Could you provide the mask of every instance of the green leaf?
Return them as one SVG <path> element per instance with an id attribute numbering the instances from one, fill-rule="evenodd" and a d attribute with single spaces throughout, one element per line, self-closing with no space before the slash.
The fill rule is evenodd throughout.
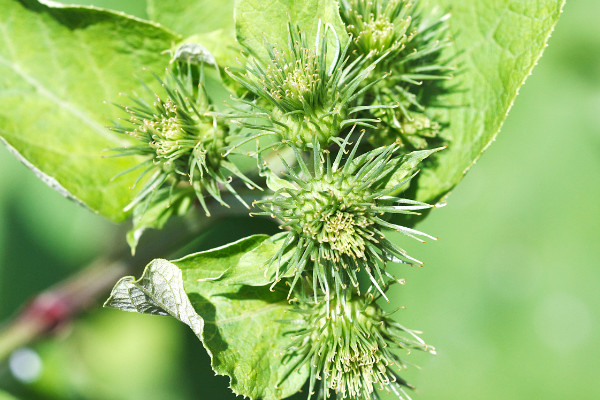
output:
<path id="1" fill-rule="evenodd" d="M 237 40 L 245 47 L 253 50 L 257 56 L 267 60 L 269 59 L 265 46 L 265 40 L 274 45 L 287 46 L 288 40 L 288 31 L 287 27 L 288 21 L 298 25 L 306 34 L 309 43 L 313 43 L 319 29 L 323 32 L 325 24 L 331 24 L 335 30 L 342 46 L 347 42 L 348 38 L 344 25 L 339 15 L 337 2 L 333 0 L 239 0 L 236 4 L 234 12 Z"/>
<path id="2" fill-rule="evenodd" d="M 204 318 L 205 324 L 202 340 L 212 359 L 212 368 L 218 374 L 231 376 L 231 389 L 237 394 L 247 396 L 253 399 L 275 400 L 288 397 L 300 390 L 309 375 L 306 367 L 297 372 L 293 372 L 284 380 L 290 366 L 295 364 L 293 359 L 284 364 L 284 353 L 291 343 L 289 335 L 284 334 L 290 328 L 280 321 L 293 318 L 289 311 L 291 307 L 286 299 L 287 291 L 278 289 L 273 292 L 264 287 L 218 285 L 214 282 L 195 282 L 194 277 L 199 271 L 187 269 L 185 264 L 179 263 L 185 277 L 185 287 L 191 302 L 199 314 Z"/>
<path id="3" fill-rule="evenodd" d="M 183 36 L 187 36 L 214 31 L 220 29 L 233 32 L 234 27 L 233 12 L 234 0 L 220 0 L 216 1 L 204 0 L 181 0 L 175 1 L 153 0 L 147 0 L 147 13 L 150 20 L 155 21 L 177 33 Z"/>
<path id="4" fill-rule="evenodd" d="M 217 281 L 222 285 L 234 285 L 263 286 L 272 284 L 275 278 L 277 263 L 268 266 L 270 260 L 275 256 L 283 243 L 282 239 L 283 233 L 271 236 L 265 235 L 254 235 L 209 252 L 202 252 L 189 255 L 173 262 L 177 264 L 184 263 L 189 268 L 203 271 L 207 275 L 196 277 L 204 281 Z M 223 254 L 231 253 L 230 257 L 224 258 Z M 285 254 L 281 260 L 285 260 L 290 254 Z M 294 276 L 291 270 L 289 274 L 283 277 Z"/>
<path id="5" fill-rule="evenodd" d="M 195 198 L 195 194 L 193 189 L 176 191 L 172 194 L 170 188 L 165 188 L 158 191 L 155 195 L 152 202 L 148 203 L 144 202 L 138 204 L 134 207 L 133 214 L 133 227 L 127 234 L 126 238 L 133 254 L 142 235 L 146 229 L 162 229 L 172 215 L 182 215 L 186 213 L 192 204 Z"/>
<path id="6" fill-rule="evenodd" d="M 106 150 L 130 143 L 124 137 L 113 133 L 105 127 L 122 115 L 116 106 L 102 103 L 118 101 L 118 93 L 140 88 L 139 79 L 155 85 L 155 79 L 143 67 L 160 74 L 168 63 L 168 55 L 161 53 L 180 38 L 153 24 L 108 11 L 77 6 L 69 7 L 43 5 L 33 0 L 0 0 L 0 100 L 0 136 L 14 153 L 52 187 L 101 214 L 119 222 L 127 217 L 122 208 L 129 203 L 134 194 L 130 187 L 138 174 L 130 174 L 111 181 L 115 175 L 137 164 L 139 160 L 130 157 L 106 158 Z"/>
<path id="7" fill-rule="evenodd" d="M 269 237 L 254 248 L 248 251 L 219 278 L 222 283 L 255 286 L 265 286 L 273 283 L 278 263 L 277 262 L 270 265 L 267 263 L 275 256 L 283 244 L 282 240 L 283 232 Z M 293 272 L 291 271 L 283 277 L 293 276 Z M 287 254 L 281 259 L 284 260 L 291 255 Z"/>
<path id="8" fill-rule="evenodd" d="M 204 346 L 211 356 L 213 368 L 217 374 L 226 375 L 231 378 L 231 388 L 235 393 L 255 399 L 272 400 L 285 398 L 297 392 L 308 378 L 307 367 L 286 376 L 289 370 L 288 365 L 294 365 L 294 360 L 283 361 L 283 353 L 290 344 L 290 337 L 286 334 L 286 324 L 277 321 L 293 318 L 288 312 L 291 307 L 286 299 L 287 291 L 279 287 L 272 291 L 265 287 L 232 284 L 246 280 L 231 274 L 223 280 L 226 273 L 241 264 L 240 273 L 245 274 L 248 282 L 256 282 L 258 277 L 249 273 L 246 264 L 252 262 L 256 271 L 272 250 L 269 245 L 263 246 L 268 240 L 268 235 L 255 235 L 216 249 L 190 255 L 175 261 L 155 260 L 146 269 L 141 279 L 136 282 L 133 277 L 123 278 L 116 286 L 105 305 L 123 310 L 162 315 L 171 315 L 189 325 L 202 341 Z M 188 301 L 183 300 L 183 294 L 187 294 Z M 190 304 L 195 312 L 191 313 Z"/>
<path id="9" fill-rule="evenodd" d="M 269 239 L 269 235 L 254 235 L 239 240 L 221 247 L 206 251 L 191 254 L 180 259 L 173 261 L 177 265 L 181 264 L 186 265 L 188 269 L 196 270 L 196 279 L 203 281 L 207 281 L 220 280 L 222 285 L 241 284 L 248 284 L 229 273 L 230 280 L 223 279 L 229 270 L 235 268 L 246 255 L 261 247 L 262 243 Z M 257 280 L 255 276 L 249 276 L 249 281 Z M 268 260 L 267 255 L 262 260 L 254 259 L 259 262 Z M 261 265 L 255 263 L 255 269 L 259 269 Z"/>
<path id="10" fill-rule="evenodd" d="M 426 7 L 440 6 L 452 14 L 449 21 L 454 42 L 447 55 L 455 56 L 460 69 L 449 83 L 453 87 L 448 95 L 438 100 L 445 107 L 429 110 L 434 112 L 438 120 L 450 122 L 449 128 L 441 133 L 447 141 L 448 148 L 437 155 L 435 162 L 421 172 L 416 193 L 417 201 L 435 202 L 450 192 L 493 140 L 499 131 L 520 88 L 536 64 L 561 13 L 565 0 L 534 0 L 530 1 L 514 0 L 440 0 L 426 2 Z M 507 162 L 511 162 L 511 156 L 507 153 Z"/>

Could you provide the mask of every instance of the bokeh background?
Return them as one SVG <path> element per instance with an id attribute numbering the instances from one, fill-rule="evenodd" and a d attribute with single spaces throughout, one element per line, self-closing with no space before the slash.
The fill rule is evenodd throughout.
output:
<path id="1" fill-rule="evenodd" d="M 442 238 L 437 242 L 423 245 L 408 243 L 410 253 L 428 261 L 424 268 L 403 270 L 408 285 L 394 289 L 393 304 L 407 306 L 395 315 L 404 325 L 425 331 L 424 337 L 438 348 L 438 356 L 415 354 L 410 357 L 422 370 L 410 369 L 406 375 L 419 387 L 414 400 L 464 399 L 557 399 L 600 400 L 600 385 L 595 381 L 600 373 L 600 29 L 600 3 L 596 0 L 569 1 L 547 50 L 518 97 L 499 137 L 449 198 L 447 207 L 434 211 L 419 228 Z M 54 337 L 12 354 L 11 363 L 0 364 L 0 387 L 23 400 L 233 399 L 225 377 L 214 377 L 201 344 L 185 326 L 167 318 L 136 315 L 98 308 L 69 326 L 61 327 Z M 0 145 L 0 321 L 8 319 L 29 297 L 75 272 L 107 247 L 116 227 L 52 192 Z M 143 17 L 143 1 L 108 1 L 104 3 Z M 211 234 L 213 244 L 226 238 Z"/>

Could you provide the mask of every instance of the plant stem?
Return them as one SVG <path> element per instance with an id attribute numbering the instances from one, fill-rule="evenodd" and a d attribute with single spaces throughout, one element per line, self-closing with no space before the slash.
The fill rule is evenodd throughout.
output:
<path id="1" fill-rule="evenodd" d="M 37 295 L 26 304 L 15 318 L 0 329 L 0 361 L 4 360 L 16 349 L 26 345 L 45 335 L 50 333 L 56 328 L 66 323 L 95 304 L 100 296 L 104 294 L 118 278 L 134 270 L 133 256 L 129 259 L 113 260 L 99 259 L 74 275 L 41 293 Z"/>
<path id="2" fill-rule="evenodd" d="M 114 248 L 119 249 L 102 256 L 70 277 L 37 295 L 25 304 L 15 317 L 0 327 L 0 362 L 6 360 L 13 351 L 52 333 L 55 329 L 68 323 L 79 315 L 97 305 L 99 301 L 114 285 L 117 280 L 126 275 L 134 275 L 153 259 L 159 257 L 166 257 L 187 243 L 209 226 L 225 215 L 230 216 L 246 214 L 246 208 L 220 210 L 224 207 L 216 207 L 212 218 L 200 218 L 196 215 L 191 215 L 183 221 L 179 220 L 178 223 L 169 224 L 165 230 L 148 232 L 139 245 L 135 256 L 131 256 L 129 248 L 124 247 L 123 232 L 119 230 Z"/>

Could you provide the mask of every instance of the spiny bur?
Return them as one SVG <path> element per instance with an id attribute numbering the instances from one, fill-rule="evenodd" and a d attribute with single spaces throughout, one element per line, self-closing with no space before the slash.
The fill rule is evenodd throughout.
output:
<path id="1" fill-rule="evenodd" d="M 130 96 L 131 105 L 118 105 L 130 116 L 115 123 L 112 130 L 125 134 L 135 139 L 136 145 L 114 149 L 115 156 L 141 156 L 143 161 L 133 168 L 123 172 L 119 176 L 134 170 L 142 170 L 136 182 L 144 181 L 144 185 L 125 210 L 130 209 L 139 204 L 149 207 L 159 189 L 169 186 L 171 193 L 192 187 L 206 214 L 210 215 L 205 199 L 206 193 L 222 205 L 228 206 L 221 196 L 221 189 L 224 188 L 242 203 L 248 207 L 231 183 L 232 177 L 238 177 L 249 188 L 258 187 L 239 170 L 237 166 L 222 155 L 229 132 L 229 126 L 212 112 L 212 106 L 203 86 L 203 65 L 194 73 L 195 66 L 188 64 L 187 71 L 177 66 L 167 70 L 165 80 L 157 78 L 164 93 L 158 94 L 146 87 L 153 101 L 149 102 L 141 96 Z M 199 75 L 199 82 L 195 83 L 195 75 Z"/>
<path id="2" fill-rule="evenodd" d="M 422 12 L 419 0 L 342 0 L 340 4 L 340 14 L 348 32 L 353 36 L 350 54 L 358 58 L 372 59 L 382 54 L 386 55 L 378 64 L 370 78 L 363 83 L 368 85 L 373 81 L 378 81 L 365 91 L 361 101 L 366 104 L 382 104 L 393 105 L 397 107 L 382 109 L 372 109 L 360 116 L 367 118 L 380 118 L 382 123 L 378 130 L 369 141 L 377 145 L 386 144 L 385 137 L 401 138 L 403 145 L 411 149 L 427 148 L 439 132 L 439 122 L 431 121 L 425 106 L 429 104 L 431 92 L 443 91 L 439 83 L 450 78 L 453 70 L 443 52 L 451 43 L 448 32 L 448 17 L 437 10 L 427 13 Z M 429 121 L 426 128 L 421 121 Z M 385 80 L 379 79 L 385 75 Z"/>
<path id="3" fill-rule="evenodd" d="M 365 297 L 355 296 L 339 308 L 335 298 L 330 302 L 321 301 L 318 306 L 299 304 L 294 311 L 297 317 L 287 322 L 292 327 L 290 333 L 292 343 L 285 353 L 286 359 L 295 360 L 288 365 L 290 374 L 308 364 L 310 372 L 308 400 L 316 393 L 318 399 L 354 399 L 367 400 L 380 398 L 378 392 L 384 391 L 393 393 L 400 399 L 410 399 L 405 389 L 415 389 L 399 375 L 401 371 L 407 368 L 407 364 L 398 353 L 403 351 L 408 354 L 413 350 L 423 351 L 435 354 L 435 348 L 427 344 L 418 336 L 419 332 L 408 329 L 392 319 L 391 314 L 383 311 L 370 296 Z"/>
<path id="4" fill-rule="evenodd" d="M 246 105 L 237 116 L 242 125 L 254 129 L 251 138 L 267 135 L 275 136 L 276 140 L 289 142 L 298 148 L 305 149 L 311 146 L 314 136 L 323 145 L 327 145 L 336 139 L 344 129 L 356 125 L 374 128 L 379 119 L 358 117 L 358 113 L 372 109 L 385 109 L 393 106 L 373 104 L 365 106 L 356 104 L 356 100 L 371 86 L 377 82 L 366 83 L 367 78 L 383 56 L 372 60 L 364 56 L 359 56 L 349 63 L 349 40 L 341 41 L 336 32 L 329 24 L 320 29 L 314 44 L 309 43 L 305 33 L 289 22 L 288 27 L 288 42 L 284 45 L 265 43 L 269 57 L 268 61 L 253 57 L 247 58 L 246 74 L 229 72 L 231 76 L 249 91 L 256 99 L 252 101 L 239 100 Z M 250 122 L 262 116 L 261 123 Z M 330 39 L 336 44 L 331 46 Z"/>
<path id="5" fill-rule="evenodd" d="M 342 303 L 349 288 L 359 289 L 359 273 L 366 273 L 369 280 L 382 294 L 388 278 L 394 279 L 386 270 L 385 266 L 388 261 L 423 264 L 385 237 L 385 230 L 393 230 L 420 241 L 424 238 L 436 239 L 417 230 L 389 222 L 390 217 L 397 214 L 418 214 L 419 210 L 431 208 L 429 204 L 398 197 L 393 194 L 409 182 L 412 176 L 390 187 L 385 186 L 398 166 L 397 143 L 357 155 L 360 139 L 347 151 L 350 135 L 347 135 L 336 155 L 333 159 L 329 151 L 321 148 L 318 139 L 314 139 L 310 164 L 305 162 L 300 151 L 294 147 L 298 168 L 292 167 L 282 160 L 288 168 L 287 175 L 290 184 L 283 186 L 269 198 L 254 203 L 261 211 L 254 214 L 272 216 L 279 220 L 284 231 L 278 240 L 281 244 L 279 252 L 270 262 L 277 265 L 276 283 L 285 276 L 293 275 L 290 293 L 302 275 L 313 276 L 313 293 L 335 294 Z"/>

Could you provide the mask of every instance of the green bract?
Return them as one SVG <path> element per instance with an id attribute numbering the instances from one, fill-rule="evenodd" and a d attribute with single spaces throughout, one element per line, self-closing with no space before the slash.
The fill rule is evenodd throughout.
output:
<path id="1" fill-rule="evenodd" d="M 358 156 L 359 138 L 346 157 L 349 134 L 332 160 L 329 151 L 322 149 L 317 138 L 313 142 L 311 168 L 305 163 L 299 150 L 295 148 L 298 170 L 292 168 L 283 160 L 288 168 L 287 178 L 290 183 L 276 191 L 271 198 L 255 202 L 256 206 L 263 210 L 255 215 L 271 215 L 281 222 L 281 228 L 287 230 L 280 236 L 281 250 L 271 261 L 279 266 L 275 282 L 291 272 L 295 276 L 291 284 L 290 294 L 301 277 L 306 276 L 313 282 L 312 291 L 316 301 L 318 293 L 324 293 L 327 300 L 332 293 L 342 305 L 349 289 L 359 290 L 359 272 L 365 272 L 373 285 L 385 296 L 383 288 L 391 275 L 385 271 L 385 264 L 389 261 L 422 264 L 384 236 L 385 229 L 390 229 L 400 232 L 414 239 L 435 238 L 418 230 L 388 222 L 389 216 L 396 214 L 416 214 L 418 210 L 429 209 L 430 205 L 392 195 L 411 180 L 411 176 L 390 187 L 385 185 L 398 166 L 394 158 L 398 144 L 381 147 Z M 283 259 L 283 255 L 289 252 L 293 255 Z"/>

